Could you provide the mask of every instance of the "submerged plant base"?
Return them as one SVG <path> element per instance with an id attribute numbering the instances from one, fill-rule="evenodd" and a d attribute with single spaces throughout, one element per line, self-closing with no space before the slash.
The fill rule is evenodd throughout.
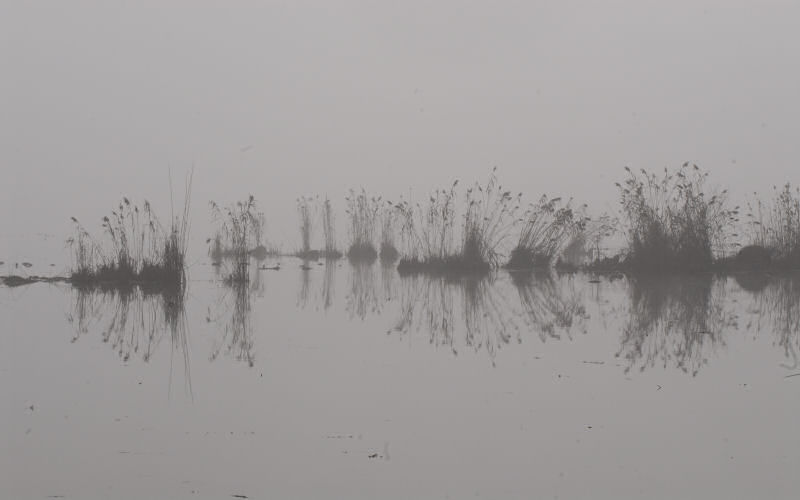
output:
<path id="1" fill-rule="evenodd" d="M 399 259 L 400 255 L 398 251 L 394 246 L 383 244 L 381 246 L 380 255 L 379 255 L 381 262 L 386 263 L 394 263 Z"/>
<path id="2" fill-rule="evenodd" d="M 334 249 L 335 250 L 323 250 L 322 253 L 322 257 L 326 260 L 338 260 L 342 258 L 343 256 L 342 252 L 339 251 Z"/>
<path id="3" fill-rule="evenodd" d="M 69 277 L 57 277 L 31 276 L 26 276 L 10 275 L 8 276 L 0 276 L 0 282 L 9 288 L 37 283 L 58 283 L 69 282 Z"/>
<path id="4" fill-rule="evenodd" d="M 293 256 L 299 258 L 303 260 L 317 260 L 321 258 L 322 252 L 318 250 L 306 250 L 300 251 L 295 252 Z"/>
<path id="5" fill-rule="evenodd" d="M 336 250 L 329 251 L 323 250 L 309 250 L 305 251 L 300 251 L 296 252 L 291 256 L 304 260 L 309 261 L 314 260 L 314 261 L 323 259 L 328 260 L 337 260 L 342 257 L 342 253 Z"/>
<path id="6" fill-rule="evenodd" d="M 523 270 L 546 269 L 550 267 L 553 261 L 553 256 L 536 253 L 527 248 L 521 247 L 517 247 L 512 250 L 510 258 L 504 267 L 510 270 Z"/>
<path id="7" fill-rule="evenodd" d="M 378 253 L 372 244 L 361 244 L 359 245 L 352 245 L 348 251 L 347 256 L 351 262 L 368 262 L 366 263 L 374 262 L 378 257 Z"/>
<path id="8" fill-rule="evenodd" d="M 131 266 L 115 264 L 103 265 L 95 269 L 83 269 L 73 272 L 69 277 L 70 282 L 89 286 L 102 285 L 117 286 L 121 287 L 137 285 L 150 285 L 160 287 L 170 286 L 177 287 L 183 283 L 184 274 L 183 266 L 175 267 L 158 264 L 145 263 L 140 270 L 134 270 Z"/>
<path id="9" fill-rule="evenodd" d="M 407 258 L 401 259 L 397 267 L 397 271 L 401 275 L 427 274 L 456 276 L 483 275 L 490 273 L 492 269 L 491 265 L 485 262 L 478 261 L 467 259 L 461 256 L 449 256 L 451 257 L 425 259 L 411 258 Z"/>

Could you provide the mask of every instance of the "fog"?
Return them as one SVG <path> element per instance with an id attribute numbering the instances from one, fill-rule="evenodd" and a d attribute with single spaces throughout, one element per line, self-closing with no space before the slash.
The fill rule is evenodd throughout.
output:
<path id="1" fill-rule="evenodd" d="M 390 198 L 449 184 L 453 179 L 482 180 L 497 165 L 503 182 L 533 197 L 543 193 L 570 195 L 599 211 L 615 208 L 615 185 L 623 166 L 657 168 L 693 161 L 707 169 L 737 197 L 795 179 L 800 148 L 793 127 L 800 112 L 796 22 L 800 6 L 792 2 L 496 2 L 250 2 L 159 1 L 155 2 L 64 2 L 4 1 L 0 7 L 0 164 L 4 188 L 0 203 L 0 227 L 5 234 L 36 231 L 68 233 L 70 215 L 95 222 L 124 195 L 150 199 L 163 212 L 169 205 L 169 169 L 177 185 L 194 165 L 193 216 L 196 228 L 208 222 L 207 200 L 230 202 L 252 192 L 262 203 L 272 239 L 295 242 L 295 196 L 328 193 L 341 209 L 347 188 L 361 186 Z"/>
<path id="2" fill-rule="evenodd" d="M 667 1 L 438 2 L 3 0 L 0 14 L 0 498 L 725 498 L 797 498 L 800 356 L 800 190 L 776 198 L 772 185 L 798 184 L 800 90 L 800 2 Z M 406 203 L 382 212 L 366 196 L 351 203 L 352 239 L 348 241 L 344 198 L 351 187 L 390 199 L 427 200 L 429 192 L 459 179 L 459 196 L 436 192 L 423 210 Z M 614 217 L 626 168 L 656 170 L 696 163 L 660 189 L 630 179 L 620 225 Z M 732 208 L 756 191 L 770 204 L 758 221 Z M 299 232 L 298 196 L 329 196 L 338 217 L 335 232 L 325 204 L 307 200 Z M 260 202 L 231 215 L 220 208 L 214 228 L 210 200 L 224 207 L 251 194 Z M 190 237 L 182 211 L 184 183 L 192 171 Z M 518 207 L 517 191 L 530 201 L 552 196 L 529 211 Z M 479 181 L 486 187 L 462 199 L 468 184 Z M 729 198 L 709 194 L 729 187 Z"/>

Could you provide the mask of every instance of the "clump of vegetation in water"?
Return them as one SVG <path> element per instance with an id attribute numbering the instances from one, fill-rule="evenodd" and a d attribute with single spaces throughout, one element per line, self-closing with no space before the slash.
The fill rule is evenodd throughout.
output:
<path id="1" fill-rule="evenodd" d="M 337 246 L 335 226 L 335 217 L 331 202 L 326 196 L 321 208 L 322 212 L 321 217 L 324 242 L 324 254 L 326 259 L 339 259 L 342 255 Z"/>
<path id="2" fill-rule="evenodd" d="M 611 266 L 615 271 L 619 266 L 619 257 L 610 258 L 604 255 L 602 247 L 603 242 L 617 233 L 619 223 L 617 219 L 607 214 L 592 218 L 584 216 L 584 223 L 581 230 L 573 235 L 560 253 L 555 265 L 556 269 L 567 272 L 581 270 L 602 270 L 603 266 L 613 262 Z"/>
<path id="3" fill-rule="evenodd" d="M 570 242 L 574 245 L 585 244 L 583 233 L 589 219 L 584 214 L 585 206 L 573 210 L 571 199 L 563 204 L 561 198 L 549 198 L 543 195 L 538 202 L 530 205 L 522 217 L 523 224 L 518 240 L 505 267 L 513 269 L 529 269 L 550 267 Z"/>
<path id="4" fill-rule="evenodd" d="M 218 230 L 214 235 L 214 237 L 207 240 L 206 243 L 210 244 L 208 254 L 214 264 L 219 264 L 225 256 L 225 250 L 222 245 L 222 236 Z"/>
<path id="5" fill-rule="evenodd" d="M 251 195 L 246 199 L 228 207 L 221 207 L 212 200 L 210 204 L 213 218 L 219 225 L 219 232 L 223 245 L 227 250 L 233 263 L 233 267 L 224 278 L 227 283 L 245 283 L 249 281 L 249 259 L 252 249 L 257 243 L 261 230 L 263 219 L 259 214 L 255 197 Z"/>
<path id="6" fill-rule="evenodd" d="M 623 220 L 627 230 L 628 244 L 626 265 L 633 270 L 653 272 L 707 270 L 711 268 L 715 255 L 724 251 L 728 234 L 738 214 L 738 208 L 728 208 L 726 190 L 714 194 L 708 193 L 706 185 L 708 174 L 695 165 L 690 166 L 686 163 L 674 173 L 665 168 L 663 176 L 641 170 L 641 176 L 626 168 L 629 177 L 622 184 L 618 184 Z"/>
<path id="7" fill-rule="evenodd" d="M 369 197 L 363 187 L 360 192 L 356 192 L 351 189 L 346 199 L 347 206 L 346 213 L 350 221 L 350 245 L 346 256 L 352 261 L 373 262 L 379 256 L 374 244 L 375 228 L 381 198 Z"/>
<path id="8" fill-rule="evenodd" d="M 449 190 L 437 189 L 431 194 L 427 203 L 424 207 L 418 203 L 414 204 L 406 200 L 401 200 L 395 207 L 402 223 L 401 230 L 401 238 L 403 249 L 403 255 L 398 266 L 400 272 L 421 270 L 427 267 L 444 267 L 454 254 L 455 210 L 456 195 L 455 191 L 458 181 L 455 181 Z"/>
<path id="9" fill-rule="evenodd" d="M 297 209 L 300 222 L 301 248 L 296 254 L 299 257 L 304 259 L 315 260 L 320 257 L 320 252 L 311 248 L 314 225 L 313 223 L 315 200 L 309 197 L 301 197 L 297 199 Z"/>
<path id="10" fill-rule="evenodd" d="M 380 215 L 381 227 L 380 260 L 384 263 L 393 263 L 398 260 L 400 254 L 396 246 L 397 232 L 397 228 L 399 216 L 392 202 L 388 201 L 381 207 Z"/>
<path id="11" fill-rule="evenodd" d="M 508 235 L 508 231 L 515 223 L 521 195 L 514 196 L 497 182 L 495 168 L 485 186 L 477 184 L 466 191 L 465 199 L 466 207 L 461 228 L 460 239 L 456 244 L 456 189 L 458 181 L 454 182 L 449 190 L 439 189 L 432 194 L 425 209 L 418 204 L 413 206 L 405 201 L 395 206 L 403 222 L 402 231 L 405 253 L 398 266 L 398 270 L 403 273 L 420 272 L 462 273 L 477 272 L 486 272 L 499 265 L 500 249 Z"/>
<path id="12" fill-rule="evenodd" d="M 255 235 L 253 245 L 255 246 L 249 250 L 249 254 L 257 260 L 261 261 L 270 256 L 278 256 L 282 255 L 281 249 L 276 246 L 268 247 L 263 240 L 264 229 L 265 225 L 265 218 L 263 212 L 256 213 L 256 223 L 253 229 Z M 214 233 L 214 237 L 205 241 L 210 245 L 208 253 L 211 258 L 213 265 L 219 266 L 224 259 L 234 260 L 237 255 L 237 249 L 224 246 L 222 232 L 218 230 Z"/>
<path id="13" fill-rule="evenodd" d="M 502 245 L 508 236 L 508 232 L 517 220 L 517 213 L 520 208 L 522 192 L 515 196 L 508 190 L 504 190 L 497 180 L 495 166 L 486 185 L 482 186 L 478 184 L 467 190 L 466 199 L 467 207 L 463 225 L 461 251 L 459 257 L 470 267 L 489 267 L 494 268 L 499 266 Z"/>
<path id="14" fill-rule="evenodd" d="M 768 202 L 757 201 L 749 204 L 746 223 L 749 231 L 750 244 L 765 249 L 768 253 L 772 265 L 782 268 L 795 268 L 800 267 L 800 188 L 793 188 L 787 183 L 782 189 L 774 188 L 773 198 Z"/>
<path id="15" fill-rule="evenodd" d="M 103 239 L 99 241 L 94 239 L 81 223 L 74 216 L 75 234 L 67 242 L 72 250 L 72 268 L 69 281 L 84 286 L 130 286 L 140 284 L 158 286 L 181 286 L 185 278 L 185 258 L 189 227 L 189 211 L 191 184 L 191 175 L 187 182 L 182 215 L 173 217 L 170 226 L 165 228 L 153 212 L 150 203 L 145 201 L 141 209 L 125 197 L 116 209 L 102 219 Z"/>

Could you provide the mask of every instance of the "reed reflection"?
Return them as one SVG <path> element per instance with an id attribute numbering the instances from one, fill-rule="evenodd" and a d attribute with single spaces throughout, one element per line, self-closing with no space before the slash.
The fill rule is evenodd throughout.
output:
<path id="1" fill-rule="evenodd" d="M 264 286 L 263 271 L 255 266 L 247 273 L 248 279 L 244 280 L 222 280 L 222 293 L 216 304 L 216 313 L 212 315 L 210 309 L 207 321 L 221 325 L 222 332 L 221 336 L 213 345 L 209 360 L 214 362 L 223 352 L 238 361 L 247 363 L 249 367 L 253 367 L 255 362 L 252 316 L 253 297 L 263 295 Z"/>
<path id="2" fill-rule="evenodd" d="M 579 329 L 581 333 L 586 333 L 586 322 L 589 318 L 584 302 L 583 295 L 576 281 L 576 277 L 572 275 L 565 277 L 557 277 L 547 270 L 542 270 L 534 272 L 511 272 L 511 280 L 516 289 L 518 294 L 523 316 L 526 326 L 538 334 L 541 341 L 545 342 L 548 338 L 558 340 L 564 335 L 571 340 L 575 331 Z"/>
<path id="3" fill-rule="evenodd" d="M 726 289 L 724 281 L 705 274 L 673 276 L 639 276 L 629 279 L 629 289 L 630 305 L 616 356 L 626 361 L 625 369 L 626 373 L 636 368 L 640 371 L 659 365 L 666 369 L 671 365 L 694 377 L 708 361 L 717 349 L 725 345 L 724 331 L 736 328 L 736 315 L 724 308 Z"/>
<path id="4" fill-rule="evenodd" d="M 333 306 L 334 302 L 336 286 L 336 278 L 338 266 L 337 261 L 332 259 L 330 260 L 326 260 L 325 264 L 320 297 L 322 305 L 324 311 L 328 311 Z"/>
<path id="5" fill-rule="evenodd" d="M 404 334 L 414 331 L 427 333 L 430 345 L 447 348 L 456 356 L 462 348 L 470 348 L 476 352 L 485 349 L 494 365 L 497 348 L 514 340 L 521 341 L 518 321 L 502 288 L 496 285 L 497 276 L 492 274 L 455 279 L 440 275 L 416 274 L 399 278 L 399 293 L 400 315 L 392 331 Z"/>
<path id="6" fill-rule="evenodd" d="M 300 284 L 297 296 L 297 307 L 304 309 L 308 306 L 309 300 L 309 296 L 311 289 L 311 273 L 313 268 L 310 261 L 306 260 L 303 260 L 301 265 L 299 274 L 300 280 Z"/>
<path id="7" fill-rule="evenodd" d="M 754 302 L 755 322 L 746 326 L 757 331 L 769 330 L 775 337 L 774 344 L 781 349 L 788 362 L 780 365 L 789 370 L 796 370 L 800 367 L 797 352 L 800 347 L 800 273 L 791 273 L 777 277 L 764 274 L 747 276 L 744 284 L 749 284 L 756 280 L 763 285 L 757 288 L 741 284 L 743 280 L 739 275 L 736 280 L 741 287 L 749 292 Z"/>
<path id="8" fill-rule="evenodd" d="M 348 291 L 346 301 L 346 309 L 350 317 L 364 320 L 368 314 L 379 314 L 381 311 L 381 302 L 377 282 L 375 263 L 356 262 L 352 262 L 350 266 L 349 281 Z"/>
<path id="9" fill-rule="evenodd" d="M 192 395 L 188 340 L 188 324 L 185 308 L 186 288 L 182 286 L 145 287 L 144 286 L 106 287 L 97 286 L 72 288 L 73 298 L 72 306 L 67 318 L 76 330 L 71 342 L 77 342 L 79 338 L 95 329 L 100 329 L 102 341 L 110 345 L 124 363 L 139 356 L 144 363 L 150 362 L 166 337 L 170 344 L 170 392 L 172 385 L 174 360 L 177 355 L 183 368 L 186 392 Z"/>

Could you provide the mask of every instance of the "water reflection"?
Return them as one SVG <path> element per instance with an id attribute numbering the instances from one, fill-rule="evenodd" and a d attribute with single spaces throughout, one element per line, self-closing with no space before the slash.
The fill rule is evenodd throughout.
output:
<path id="1" fill-rule="evenodd" d="M 375 264 L 371 263 L 352 263 L 350 267 L 348 291 L 346 301 L 346 309 L 351 318 L 355 318 L 364 320 L 368 314 L 379 314 L 382 306 L 376 280 L 376 273 Z"/>
<path id="2" fill-rule="evenodd" d="M 461 279 L 452 279 L 442 276 L 413 275 L 399 278 L 400 288 L 400 314 L 392 331 L 405 334 L 414 331 L 426 332 L 430 345 L 449 348 L 454 355 L 458 355 L 462 345 L 477 351 L 485 349 L 493 363 L 498 348 L 512 340 L 521 341 L 517 316 L 510 313 L 509 303 L 501 287 L 494 286 L 497 276 L 472 276 Z M 464 336 L 459 338 L 459 331 Z"/>
<path id="3" fill-rule="evenodd" d="M 245 362 L 250 367 L 254 367 L 255 361 L 252 316 L 253 301 L 255 296 L 262 296 L 264 290 L 263 271 L 255 267 L 249 272 L 250 280 L 246 282 L 223 281 L 220 295 L 216 305 L 216 313 L 212 315 L 210 311 L 206 321 L 215 323 L 221 327 L 221 336 L 213 343 L 209 361 L 215 361 L 222 352 L 233 357 L 236 361 Z"/>
<path id="4" fill-rule="evenodd" d="M 321 291 L 320 296 L 323 309 L 327 311 L 333 306 L 336 283 L 336 278 L 338 266 L 335 260 L 328 260 L 325 264 Z"/>
<path id="5" fill-rule="evenodd" d="M 584 302 L 583 292 L 577 283 L 578 279 L 574 276 L 558 277 L 547 271 L 515 272 L 511 274 L 512 282 L 517 291 L 526 325 L 539 335 L 540 341 L 545 342 L 548 338 L 558 340 L 564 335 L 571 340 L 575 331 L 579 329 L 581 333 L 586 333 L 586 322 L 589 318 Z"/>
<path id="6" fill-rule="evenodd" d="M 756 289 L 742 286 L 739 278 L 736 282 L 750 293 L 754 302 L 753 310 L 756 314 L 756 320 L 748 324 L 748 328 L 758 331 L 767 330 L 772 332 L 775 337 L 775 342 L 789 362 L 781 365 L 788 370 L 797 370 L 800 366 L 797 353 L 800 341 L 800 274 L 795 273 L 778 278 L 772 277 L 765 274 L 751 280 L 757 280 L 764 285 Z"/>
<path id="7" fill-rule="evenodd" d="M 626 373 L 636 368 L 640 371 L 658 365 L 665 369 L 672 365 L 686 373 L 696 375 L 718 348 L 725 345 L 725 331 L 736 329 L 736 314 L 724 308 L 726 292 L 725 280 L 716 279 L 710 275 L 692 275 L 688 276 L 640 276 L 629 280 L 629 297 L 630 303 L 617 357 L 626 361 L 625 369 Z"/>
<path id="8" fill-rule="evenodd" d="M 616 281 L 596 280 L 584 274 L 518 273 L 499 272 L 480 277 L 399 276 L 394 267 L 377 264 L 341 264 L 333 261 L 302 267 L 291 265 L 278 273 L 250 265 L 250 278 L 245 284 L 219 280 L 211 287 L 216 296 L 205 319 L 215 329 L 209 360 L 225 355 L 253 367 L 256 360 L 253 320 L 256 298 L 264 296 L 266 283 L 282 279 L 283 284 L 299 283 L 296 302 L 302 313 L 309 305 L 326 312 L 338 307 L 352 319 L 362 321 L 371 315 L 390 319 L 390 334 L 414 338 L 421 334 L 427 344 L 459 355 L 466 351 L 484 352 L 493 365 L 501 347 L 534 338 L 543 343 L 574 339 L 584 333 L 609 334 L 619 342 L 596 355 L 596 359 L 616 358 L 626 374 L 652 369 L 676 369 L 694 377 L 723 351 L 737 332 L 768 332 L 781 355 L 782 366 L 789 370 L 800 370 L 800 274 L 788 276 L 631 276 Z M 129 289 L 76 290 L 69 319 L 75 325 L 75 341 L 88 331 L 97 330 L 125 363 L 135 356 L 148 363 L 166 338 L 186 371 L 186 384 L 190 392 L 185 290 L 149 290 L 133 287 Z M 271 310 L 273 300 L 259 302 L 269 316 L 290 314 L 285 310 Z M 339 288 L 346 300 L 336 303 L 340 266 L 347 284 Z M 755 341 L 753 334 L 736 337 Z"/>
<path id="9" fill-rule="evenodd" d="M 68 320 L 74 327 L 75 334 L 70 342 L 77 342 L 81 336 L 95 329 L 100 329 L 103 342 L 109 344 L 125 363 L 138 356 L 146 363 L 150 362 L 166 336 L 171 346 L 170 385 L 171 392 L 173 360 L 178 356 L 184 372 L 185 390 L 192 395 L 188 343 L 188 324 L 185 309 L 186 287 L 170 287 L 148 288 L 133 286 L 111 288 L 89 287 L 72 287 L 73 300 Z"/>
<path id="10" fill-rule="evenodd" d="M 382 291 L 382 297 L 383 301 L 388 302 L 396 300 L 396 287 L 397 283 L 396 279 L 398 275 L 396 268 L 396 263 L 392 262 L 388 262 L 384 260 L 380 262 L 380 268 Z"/>
<path id="11" fill-rule="evenodd" d="M 309 261 L 303 259 L 299 275 L 300 279 L 300 285 L 297 296 L 297 305 L 300 309 L 304 309 L 308 306 L 311 287 L 311 276 L 312 268 Z"/>

